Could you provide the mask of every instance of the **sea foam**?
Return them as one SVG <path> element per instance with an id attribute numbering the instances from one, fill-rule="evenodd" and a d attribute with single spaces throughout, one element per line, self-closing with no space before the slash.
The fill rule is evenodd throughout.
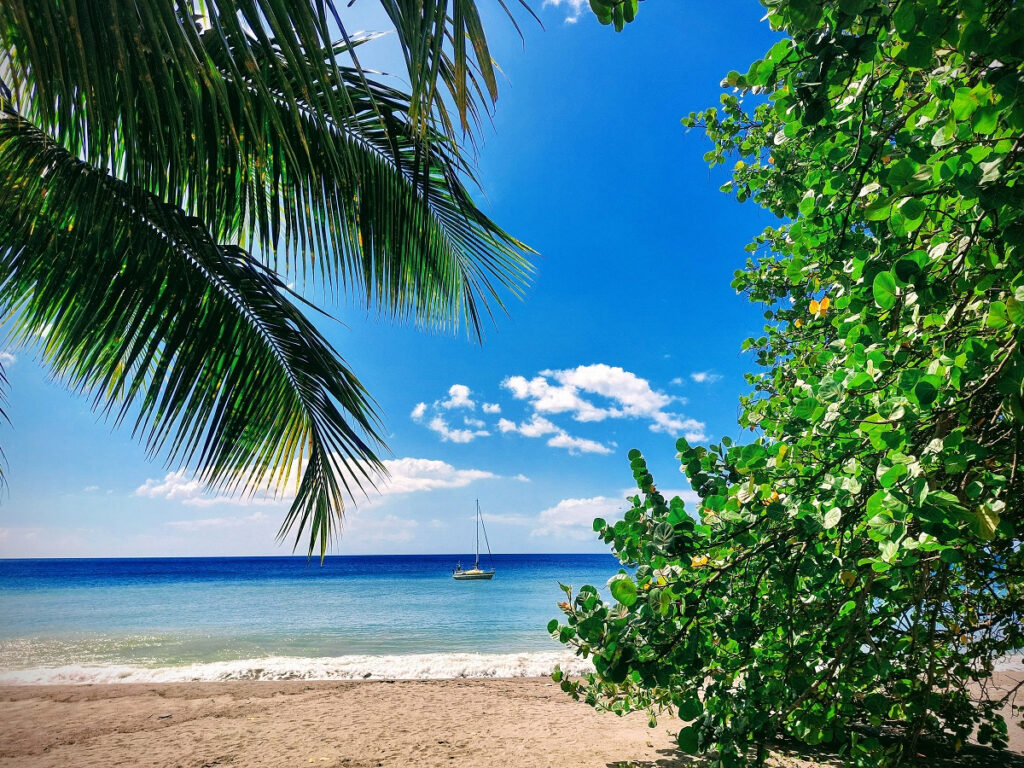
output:
<path id="1" fill-rule="evenodd" d="M 112 664 L 93 665 L 79 664 L 37 668 L 0 670 L 0 684 L 18 685 L 133 683 L 207 682 L 241 680 L 320 680 L 498 678 L 543 677 L 549 675 L 557 664 L 572 676 L 594 670 L 591 663 L 567 652 L 535 652 L 491 654 L 475 653 L 446 653 L 391 655 L 354 655 L 322 658 L 270 657 L 151 668 Z"/>

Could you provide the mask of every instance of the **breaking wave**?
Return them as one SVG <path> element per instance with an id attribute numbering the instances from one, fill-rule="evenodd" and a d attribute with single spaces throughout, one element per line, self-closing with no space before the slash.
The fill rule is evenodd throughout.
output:
<path id="1" fill-rule="evenodd" d="M 568 652 L 544 652 L 516 653 L 442 653 L 395 655 L 355 655 L 321 658 L 274 657 L 213 662 L 151 668 L 116 664 L 77 664 L 37 668 L 0 670 L 0 684 L 15 685 L 198 682 L 245 680 L 333 680 L 495 678 L 543 677 L 549 675 L 557 664 L 572 676 L 594 670 L 591 663 Z"/>

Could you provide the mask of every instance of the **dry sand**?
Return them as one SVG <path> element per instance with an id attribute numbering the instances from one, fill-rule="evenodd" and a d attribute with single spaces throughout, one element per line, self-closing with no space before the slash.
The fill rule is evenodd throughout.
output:
<path id="1" fill-rule="evenodd" d="M 0 687 L 0 767 L 147 766 L 200 768 L 218 766 L 328 766 L 336 768 L 446 766 L 472 766 L 476 768 L 652 766 L 700 766 L 705 761 L 680 759 L 673 750 L 672 734 L 679 724 L 666 719 L 651 730 L 640 712 L 620 719 L 571 700 L 547 679 L 465 680 L 428 681 L 302 682 L 242 682 Z M 1024 730 L 1011 723 L 1012 749 L 1024 754 Z M 781 752 L 770 763 L 777 766 L 809 765 Z M 1024 766 L 1024 759 L 1006 754 L 988 765 Z M 982 765 L 970 753 L 961 755 L 957 765 Z M 1021 679 L 1022 673 L 1008 673 L 1004 682 Z"/>

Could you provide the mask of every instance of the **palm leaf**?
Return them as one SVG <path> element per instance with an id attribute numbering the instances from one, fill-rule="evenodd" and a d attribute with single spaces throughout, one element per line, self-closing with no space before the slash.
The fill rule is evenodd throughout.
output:
<path id="1" fill-rule="evenodd" d="M 492 97 L 497 86 L 473 2 L 454 0 L 450 32 L 447 2 L 430 2 L 420 14 L 418 2 L 383 0 L 398 29 L 411 71 L 412 94 L 404 94 L 375 81 L 365 70 L 339 65 L 365 38 L 331 46 L 326 39 L 328 3 L 318 9 L 295 3 L 221 1 L 204 3 L 206 25 L 193 23 L 190 3 L 67 0 L 63 3 L 11 0 L 0 5 L 0 34 L 7 40 L 7 66 L 21 112 L 72 153 L 205 220 L 218 241 L 247 242 L 286 274 L 301 273 L 315 263 L 321 276 L 357 298 L 426 325 L 455 328 L 462 322 L 479 336 L 480 318 L 503 306 L 502 292 L 520 295 L 531 273 L 526 248 L 478 210 L 464 184 L 473 171 L 453 139 L 454 129 L 437 100 L 437 80 L 448 84 L 462 115 L 475 113 L 476 69 Z M 460 44 L 472 39 L 475 58 Z"/>
<path id="2" fill-rule="evenodd" d="M 282 534 L 294 525 L 297 540 L 308 530 L 310 552 L 325 553 L 347 497 L 381 469 L 372 446 L 379 443 L 372 403 L 360 384 L 291 299 L 279 278 L 239 247 L 218 245 L 200 220 L 79 160 L 25 120 L 9 118 L 0 122 L 0 309 L 16 317 L 15 342 L 32 343 L 43 333 L 43 358 L 74 388 L 93 395 L 95 403 L 119 422 L 129 418 L 151 454 L 162 453 L 169 463 L 194 467 L 207 486 L 222 492 L 247 492 L 284 487 L 289 470 L 301 474 Z"/>

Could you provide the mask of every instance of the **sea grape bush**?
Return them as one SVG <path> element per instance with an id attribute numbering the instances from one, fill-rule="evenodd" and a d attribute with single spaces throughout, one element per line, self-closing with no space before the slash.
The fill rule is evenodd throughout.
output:
<path id="1" fill-rule="evenodd" d="M 766 309 L 763 334 L 744 343 L 760 365 L 742 402 L 740 425 L 753 433 L 748 444 L 677 445 L 682 469 L 700 498 L 696 518 L 660 495 L 640 453 L 628 456 L 639 493 L 621 522 L 595 521 L 595 529 L 630 570 L 611 580 L 612 606 L 586 585 L 561 604 L 567 618 L 548 629 L 595 663 L 596 673 L 574 681 L 555 676 L 569 694 L 600 708 L 674 713 L 688 723 L 678 735 L 679 747 L 688 753 L 711 752 L 720 767 L 759 761 L 767 741 L 781 734 L 807 744 L 834 743 L 855 766 L 876 766 L 913 758 L 922 735 L 959 747 L 973 734 L 982 743 L 1005 747 L 1008 726 L 996 710 L 1006 692 L 989 699 L 979 693 L 999 656 L 1024 647 L 1024 390 L 1024 72 L 1024 8 L 1010 0 L 840 0 L 765 0 L 768 21 L 788 35 L 744 73 L 728 73 L 720 107 L 688 115 L 683 125 L 703 129 L 714 144 L 706 159 L 713 165 L 735 162 L 726 191 L 775 213 L 779 222 L 756 237 L 733 286 Z"/>

